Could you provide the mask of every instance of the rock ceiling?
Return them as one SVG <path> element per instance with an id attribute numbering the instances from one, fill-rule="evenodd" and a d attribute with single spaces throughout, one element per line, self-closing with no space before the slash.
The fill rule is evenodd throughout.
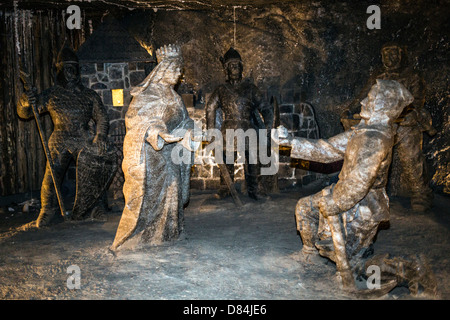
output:
<path id="1" fill-rule="evenodd" d="M 211 10 L 227 7 L 231 7 L 235 6 L 240 7 L 255 7 L 278 3 L 285 3 L 294 2 L 297 0 L 210 0 L 85 0 L 81 1 L 65 0 L 20 0 L 14 1 L 10 0 L 0 4 L 0 8 L 5 7 L 13 7 L 15 1 L 20 9 L 39 9 L 65 7 L 72 4 L 78 5 L 81 7 L 88 7 L 97 8 L 114 7 L 131 10 L 136 9 L 153 9 L 176 10 Z"/>

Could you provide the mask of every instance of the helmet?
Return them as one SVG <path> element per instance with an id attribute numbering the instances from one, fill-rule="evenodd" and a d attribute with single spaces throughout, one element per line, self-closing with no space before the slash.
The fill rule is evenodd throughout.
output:
<path id="1" fill-rule="evenodd" d="M 406 47 L 402 46 L 395 42 L 387 42 L 382 46 L 381 51 L 382 59 L 383 63 L 387 69 L 389 69 L 401 67 L 405 67 L 407 63 L 406 60 L 407 60 L 407 56 Z M 390 66 L 385 64 L 385 58 L 388 57 L 385 50 L 390 50 L 395 48 L 398 52 L 397 60 L 398 58 L 397 64 Z M 388 64 L 389 62 L 389 57 L 387 60 Z"/>
<path id="2" fill-rule="evenodd" d="M 240 55 L 238 51 L 237 51 L 232 47 L 230 47 L 230 48 L 221 59 L 220 59 L 224 66 L 225 66 L 231 61 L 236 60 L 241 62 L 242 64 L 242 60 Z"/>
<path id="3" fill-rule="evenodd" d="M 59 52 L 57 59 L 57 61 L 56 65 L 58 69 L 61 69 L 64 64 L 68 63 L 72 63 L 79 64 L 79 60 L 76 54 L 73 50 L 66 46 Z"/>
<path id="4" fill-rule="evenodd" d="M 64 71 L 64 66 L 68 64 L 75 64 L 77 71 L 77 78 L 78 78 L 77 82 L 80 83 L 81 79 L 79 71 L 79 62 L 78 58 L 76 54 L 73 50 L 66 46 L 64 46 L 59 53 L 57 58 L 56 67 L 56 83 L 64 87 L 68 84 Z"/>

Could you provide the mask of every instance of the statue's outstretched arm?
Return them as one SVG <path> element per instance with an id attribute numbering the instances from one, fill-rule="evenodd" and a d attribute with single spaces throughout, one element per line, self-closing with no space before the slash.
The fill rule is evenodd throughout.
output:
<path id="1" fill-rule="evenodd" d="M 352 131 L 346 131 L 328 139 L 312 139 L 296 137 L 290 140 L 289 145 L 292 147 L 291 152 L 291 157 L 294 158 L 325 163 L 329 163 L 341 160 L 344 158 L 345 153 L 348 141 L 353 133 Z"/>

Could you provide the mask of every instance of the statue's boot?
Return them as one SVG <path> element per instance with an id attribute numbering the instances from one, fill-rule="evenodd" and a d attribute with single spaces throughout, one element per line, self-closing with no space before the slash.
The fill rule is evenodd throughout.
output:
<path id="1" fill-rule="evenodd" d="M 296 206 L 295 213 L 297 229 L 299 232 L 302 240 L 303 246 L 300 255 L 302 262 L 307 263 L 323 263 L 324 259 L 320 257 L 318 249 L 316 249 L 315 244 L 318 239 L 317 233 L 318 225 L 318 213 L 313 210 L 312 201 L 315 199 L 312 197 L 304 197 L 298 201 Z"/>
<path id="2" fill-rule="evenodd" d="M 307 246 L 308 245 L 303 245 L 302 249 L 300 253 L 300 261 L 307 264 L 324 264 L 327 260 L 320 256 L 318 251 L 316 248 Z"/>
<path id="3" fill-rule="evenodd" d="M 329 259 L 334 262 L 335 262 L 336 258 L 335 257 L 334 245 L 332 241 L 332 239 L 324 239 L 324 240 L 317 241 L 315 245 L 317 249 L 318 247 L 319 253 L 320 255 Z"/>
<path id="4" fill-rule="evenodd" d="M 428 297 L 435 298 L 439 296 L 437 290 L 437 281 L 430 265 L 428 261 L 424 255 L 411 255 L 404 257 L 390 257 L 389 254 L 379 254 L 372 257 L 365 262 L 365 269 L 372 265 L 379 266 L 381 270 L 381 278 L 385 283 L 394 281 L 399 285 L 408 287 L 412 295 L 416 296 L 421 293 Z"/>
<path id="5" fill-rule="evenodd" d="M 420 293 L 433 297 L 438 297 L 437 286 L 437 282 L 431 267 L 428 261 L 423 254 L 418 255 L 412 255 L 405 258 L 394 258 L 389 261 L 391 266 L 395 267 L 399 284 L 402 281 L 407 282 L 409 290 L 414 297 Z"/>
<path id="6" fill-rule="evenodd" d="M 55 210 L 53 209 L 48 209 L 46 210 L 41 208 L 40 213 L 36 221 L 36 227 L 39 228 L 48 225 L 50 221 L 53 217 L 55 213 Z"/>

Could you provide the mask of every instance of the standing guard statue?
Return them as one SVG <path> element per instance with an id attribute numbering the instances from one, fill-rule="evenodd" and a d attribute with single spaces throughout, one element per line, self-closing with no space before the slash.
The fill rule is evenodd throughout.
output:
<path id="1" fill-rule="evenodd" d="M 411 207 L 414 211 L 421 212 L 426 211 L 432 207 L 433 194 L 429 184 L 429 178 L 427 172 L 427 165 L 422 150 L 423 132 L 427 132 L 431 137 L 437 132 L 432 126 L 432 122 L 431 115 L 424 107 L 426 87 L 423 78 L 415 71 L 410 67 L 406 65 L 406 52 L 397 43 L 386 43 L 381 50 L 383 66 L 383 70 L 374 73 L 370 78 L 358 97 L 351 102 L 347 110 L 343 112 L 342 119 L 345 129 L 349 129 L 347 123 L 354 121 L 348 119 L 359 118 L 359 101 L 365 97 L 371 86 L 375 83 L 375 79 L 395 80 L 401 83 L 410 91 L 414 98 L 413 102 L 405 108 L 403 114 L 398 118 L 399 126 L 395 140 L 395 145 L 394 149 L 398 152 L 399 161 L 411 192 Z"/>
<path id="2" fill-rule="evenodd" d="M 255 129 L 258 137 L 258 129 L 266 129 L 270 131 L 272 128 L 274 115 L 272 107 L 266 102 L 258 88 L 248 79 L 242 79 L 243 63 L 240 54 L 235 49 L 230 48 L 221 60 L 226 72 L 226 83 L 219 86 L 214 90 L 207 103 L 206 108 L 206 125 L 207 129 L 220 129 L 225 140 L 227 129 L 241 129 L 244 131 L 251 129 Z M 252 198 L 258 200 L 258 165 L 249 163 L 249 147 L 246 141 L 244 172 L 248 195 Z M 223 174 L 221 174 L 221 184 L 217 196 L 221 198 L 229 194 L 229 192 Z M 234 176 L 234 163 L 225 165 L 232 180 Z M 224 150 L 228 143 L 224 141 Z M 265 136 L 258 139 L 265 139 L 268 137 Z M 225 163 L 225 154 L 225 149 L 223 154 Z"/>
<path id="3" fill-rule="evenodd" d="M 320 192 L 300 199 L 296 206 L 295 213 L 297 225 L 303 244 L 301 255 L 302 260 L 306 263 L 321 261 L 320 256 L 326 257 L 335 262 L 344 287 L 351 290 L 355 288 L 353 271 L 364 269 L 364 264 L 373 252 L 372 244 L 380 223 L 389 221 L 389 200 L 385 190 L 388 172 L 391 161 L 397 126 L 395 121 L 402 112 L 413 100 L 413 95 L 398 81 L 377 79 L 366 98 L 361 102 L 360 123 L 349 130 L 328 139 L 289 138 L 286 129 L 279 129 L 280 145 L 291 146 L 291 157 L 313 161 L 330 162 L 344 159 L 338 182 L 327 187 Z M 428 293 L 434 293 L 436 286 L 423 259 L 412 259 L 406 260 L 398 258 L 390 259 L 387 254 L 370 260 L 379 263 L 378 267 L 384 272 L 390 271 L 395 277 L 384 289 L 389 290 L 402 281 L 409 281 L 410 288 L 415 288 L 419 284 L 424 286 Z"/>
<path id="4" fill-rule="evenodd" d="M 54 124 L 54 129 L 47 142 L 42 132 L 40 132 L 47 155 L 47 163 L 41 190 L 41 210 L 36 222 L 38 228 L 47 225 L 58 210 L 58 204 L 62 211 L 64 206 L 59 190 L 69 163 L 73 158 L 76 162 L 77 174 L 75 203 L 71 215 L 72 220 L 79 220 L 89 217 L 89 212 L 92 218 L 103 218 L 103 211 L 106 205 L 104 198 L 106 189 L 114 174 L 117 167 L 115 163 L 115 154 L 107 140 L 109 122 L 106 109 L 97 93 L 93 90 L 82 86 L 78 58 L 70 48 L 64 47 L 58 56 L 56 85 L 45 90 L 39 95 L 34 88 L 26 91 L 19 100 L 17 106 L 18 115 L 22 118 L 27 119 L 35 116 L 40 130 L 39 115 L 48 112 Z M 95 137 L 90 132 L 90 121 L 94 121 L 96 130 Z M 64 216 L 69 215 L 63 211 Z"/>

